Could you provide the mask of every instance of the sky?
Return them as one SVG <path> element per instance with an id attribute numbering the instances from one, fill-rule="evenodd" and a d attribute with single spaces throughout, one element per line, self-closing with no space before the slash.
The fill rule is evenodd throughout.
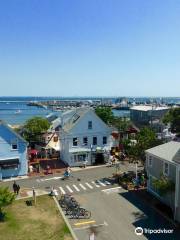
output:
<path id="1" fill-rule="evenodd" d="M 180 0 L 76 0 L 0 0 L 0 96 L 136 96 L 172 96 L 180 97 Z"/>

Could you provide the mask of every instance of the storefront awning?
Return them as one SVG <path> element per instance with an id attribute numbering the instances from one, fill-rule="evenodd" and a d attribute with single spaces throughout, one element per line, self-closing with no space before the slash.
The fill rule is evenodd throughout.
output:
<path id="1" fill-rule="evenodd" d="M 72 153 L 81 153 L 84 152 L 82 153 L 89 152 L 92 150 L 88 148 L 73 148 L 72 150 L 71 148 L 69 152 Z"/>

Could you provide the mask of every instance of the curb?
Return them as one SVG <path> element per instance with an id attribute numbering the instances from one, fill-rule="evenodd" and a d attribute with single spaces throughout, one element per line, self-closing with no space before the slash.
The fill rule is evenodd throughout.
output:
<path id="1" fill-rule="evenodd" d="M 59 204 L 55 196 L 53 196 L 53 198 L 58 208 L 58 209 L 62 216 L 65 222 L 69 229 L 72 236 L 74 240 L 78 240 L 78 239 L 75 234 L 72 228 L 64 214 L 60 206 L 59 205 Z"/>
<path id="2" fill-rule="evenodd" d="M 72 171 L 72 172 L 76 172 L 85 170 L 89 170 L 97 168 L 105 167 L 108 165 L 106 164 L 102 165 L 96 166 L 86 166 L 85 168 L 83 167 L 70 167 Z"/>
<path id="3" fill-rule="evenodd" d="M 0 182 L 8 182 L 22 180 L 29 179 L 29 176 L 27 175 L 25 176 L 19 176 L 5 179 L 2 179 Z"/>

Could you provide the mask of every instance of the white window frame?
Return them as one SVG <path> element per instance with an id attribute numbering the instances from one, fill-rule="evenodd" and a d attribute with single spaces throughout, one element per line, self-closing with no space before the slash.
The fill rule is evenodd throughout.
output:
<path id="1" fill-rule="evenodd" d="M 88 146 L 88 137 L 83 137 L 83 143 L 84 146 Z M 86 143 L 84 140 L 87 139 Z"/>
<path id="2" fill-rule="evenodd" d="M 108 138 L 106 137 L 108 136 L 103 136 L 103 140 L 102 138 L 103 142 L 103 145 L 107 145 Z M 104 144 L 104 139 L 106 139 L 105 143 Z"/>
<path id="3" fill-rule="evenodd" d="M 151 167 L 152 167 L 153 163 L 153 158 L 150 154 L 150 156 L 148 156 L 148 166 Z"/>
<path id="4" fill-rule="evenodd" d="M 11 151 L 17 151 L 19 148 L 18 144 L 18 140 L 16 139 L 15 139 L 11 141 Z M 15 149 L 12 148 L 13 145 L 17 145 L 17 148 Z"/>
<path id="5" fill-rule="evenodd" d="M 77 147 L 78 146 L 78 138 L 77 137 L 73 137 L 72 141 L 73 139 L 72 144 L 73 147 Z M 74 139 L 76 139 L 76 143 L 77 145 L 74 145 Z"/>
<path id="6" fill-rule="evenodd" d="M 165 176 L 169 176 L 169 163 L 168 163 L 164 161 L 163 164 L 163 173 Z M 165 171 L 166 168 L 165 167 L 167 163 L 167 174 Z"/>
<path id="7" fill-rule="evenodd" d="M 92 130 L 91 129 L 93 128 L 92 123 L 92 121 L 88 121 L 88 129 Z"/>
<path id="8" fill-rule="evenodd" d="M 93 144 L 91 145 L 96 146 L 97 144 L 97 136 L 93 136 L 93 142 L 92 140 Z M 94 144 L 94 140 L 96 137 L 96 144 Z"/>

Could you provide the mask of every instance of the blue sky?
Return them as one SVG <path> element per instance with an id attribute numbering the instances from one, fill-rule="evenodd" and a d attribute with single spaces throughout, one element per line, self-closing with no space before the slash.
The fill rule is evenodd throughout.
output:
<path id="1" fill-rule="evenodd" d="M 0 5 L 0 96 L 47 96 L 180 96 L 180 0 L 174 0 L 69 0 L 1 0 Z"/>

